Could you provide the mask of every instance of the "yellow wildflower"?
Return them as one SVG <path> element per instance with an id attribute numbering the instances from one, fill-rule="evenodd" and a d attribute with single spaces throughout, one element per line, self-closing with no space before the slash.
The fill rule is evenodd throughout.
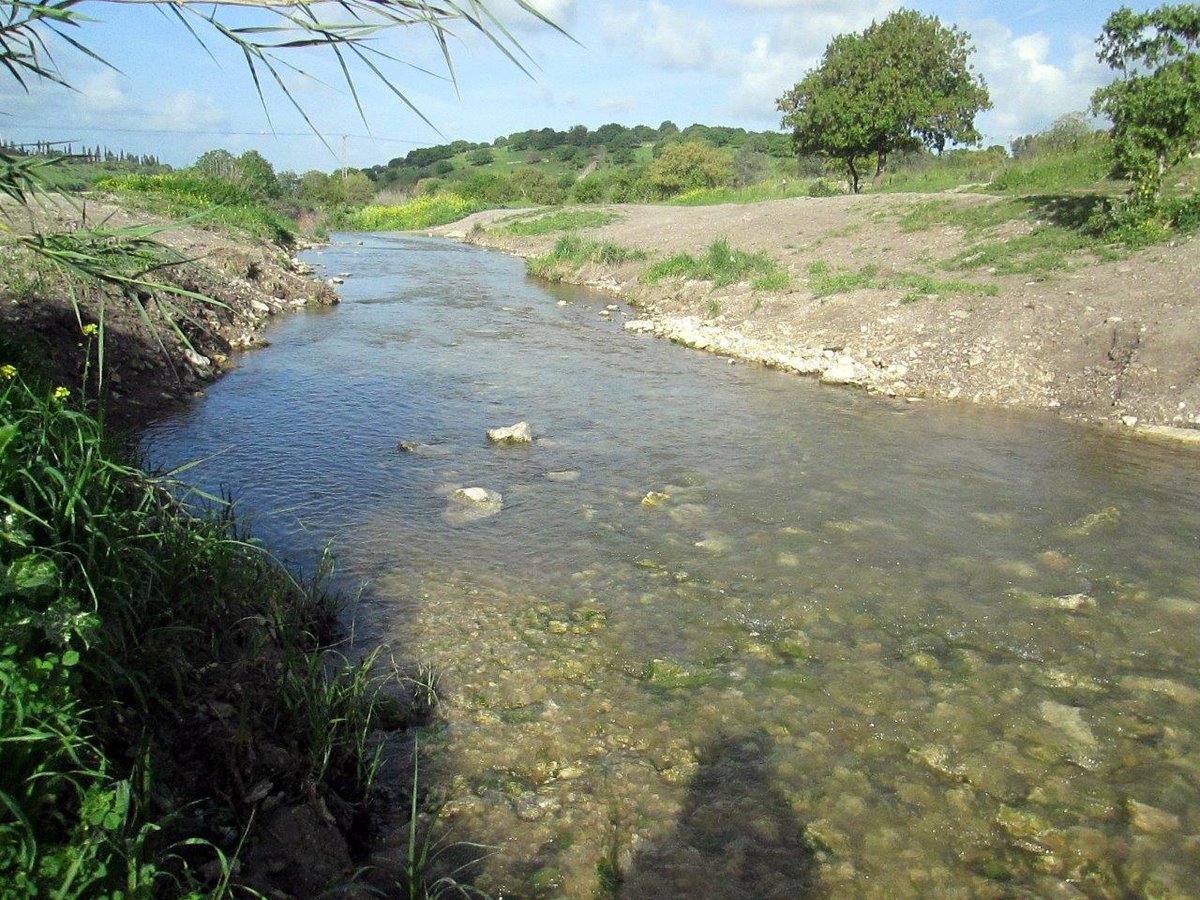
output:
<path id="1" fill-rule="evenodd" d="M 7 380 L 13 379 L 17 374 L 17 369 L 10 364 L 6 364 L 0 367 L 0 378 Z"/>
<path id="2" fill-rule="evenodd" d="M 52 396 L 54 400 L 61 401 L 67 399 L 70 395 L 70 390 L 64 386 L 59 386 L 54 389 Z"/>
<path id="3" fill-rule="evenodd" d="M 82 326 L 82 333 L 86 336 L 94 336 L 98 334 L 98 324 L 90 323 Z"/>

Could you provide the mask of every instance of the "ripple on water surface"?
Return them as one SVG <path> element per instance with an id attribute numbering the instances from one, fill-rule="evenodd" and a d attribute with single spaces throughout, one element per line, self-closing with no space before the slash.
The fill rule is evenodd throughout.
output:
<path id="1" fill-rule="evenodd" d="M 428 773 L 451 793 L 446 813 L 456 835 L 496 846 L 479 879 L 495 895 L 590 897 L 619 870 L 623 897 L 965 896 L 1200 895 L 1200 579 L 1195 575 L 1200 493 L 1194 453 L 1068 426 L 1045 416 L 898 406 L 628 335 L 595 315 L 611 298 L 529 282 L 517 261 L 427 239 L 379 236 L 314 253 L 313 260 L 352 274 L 337 312 L 293 318 L 191 411 L 151 428 L 146 445 L 163 466 L 222 452 L 191 474 L 202 487 L 230 487 L 267 541 L 301 562 L 332 541 L 345 584 L 368 583 L 357 627 L 441 672 L 443 722 L 428 733 Z M 499 514 L 467 519 L 445 515 L 455 489 L 473 485 L 502 494 Z M 531 446 L 492 447 L 484 429 L 526 419 L 538 438 Z M 420 442 L 423 452 L 396 453 L 398 439 Z"/>

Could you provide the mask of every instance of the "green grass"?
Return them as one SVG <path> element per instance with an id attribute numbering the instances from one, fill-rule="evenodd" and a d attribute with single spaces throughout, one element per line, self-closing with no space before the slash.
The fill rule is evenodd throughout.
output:
<path id="1" fill-rule="evenodd" d="M 702 188 L 688 191 L 667 201 L 668 205 L 689 206 L 699 206 L 729 204 L 744 204 L 809 196 L 814 179 L 791 178 L 787 179 L 774 178 L 740 188 L 728 187 Z"/>
<path id="2" fill-rule="evenodd" d="M 588 240 L 574 234 L 561 236 L 552 251 L 548 254 L 527 260 L 527 269 L 531 275 L 560 281 L 566 269 L 577 269 L 590 262 L 597 262 L 607 265 L 618 265 L 625 262 L 645 259 L 645 252 L 622 247 L 613 243 Z"/>
<path id="3" fill-rule="evenodd" d="M 286 244 L 291 243 L 299 231 L 294 221 L 275 212 L 230 183 L 189 172 L 173 172 L 153 175 L 138 174 L 100 179 L 95 185 L 97 189 L 116 193 L 129 204 L 170 218 L 192 218 L 198 226 L 240 230 L 260 239 Z"/>
<path id="4" fill-rule="evenodd" d="M 938 226 L 963 228 L 970 233 L 1023 218 L 1029 212 L 1029 204 L 1014 200 L 987 202 L 966 204 L 949 199 L 935 199 L 917 203 L 899 220 L 902 231 L 910 233 L 928 230 Z"/>
<path id="5" fill-rule="evenodd" d="M 615 213 L 593 210 L 561 210 L 555 212 L 530 218 L 519 218 L 503 226 L 502 232 L 516 236 L 538 236 L 556 232 L 603 227 L 621 218 Z"/>
<path id="6" fill-rule="evenodd" d="M 287 800 L 318 792 L 361 810 L 376 764 L 368 745 L 379 684 L 369 664 L 331 665 L 321 639 L 333 620 L 331 606 L 316 584 L 303 586 L 242 534 L 224 506 L 209 515 L 192 515 L 166 488 L 133 465 L 68 391 L 40 379 L 26 349 L 0 340 L 0 729 L 0 883 L 23 895 L 85 897 L 226 896 L 240 835 L 253 836 L 249 804 L 241 800 L 248 787 L 265 778 Z M 263 741 L 290 748 L 286 769 L 267 768 L 258 748 Z M 215 860 L 224 874 L 218 883 L 201 881 L 196 867 Z"/>
<path id="7" fill-rule="evenodd" d="M 762 252 L 752 253 L 730 248 L 725 238 L 713 241 L 704 256 L 697 258 L 687 254 L 676 254 L 650 266 L 643 275 L 643 281 L 653 284 L 668 278 L 679 278 L 708 281 L 717 289 L 750 278 L 768 285 L 786 284 L 786 275 L 769 256 Z M 779 290 L 778 286 L 765 289 Z"/>

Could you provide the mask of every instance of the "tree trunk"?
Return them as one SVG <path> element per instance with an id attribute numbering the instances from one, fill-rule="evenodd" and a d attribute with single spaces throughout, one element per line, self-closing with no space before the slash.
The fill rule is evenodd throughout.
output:
<path id="1" fill-rule="evenodd" d="M 852 157 L 847 160 L 847 166 L 851 179 L 852 192 L 856 194 L 860 193 L 860 175 Z"/>

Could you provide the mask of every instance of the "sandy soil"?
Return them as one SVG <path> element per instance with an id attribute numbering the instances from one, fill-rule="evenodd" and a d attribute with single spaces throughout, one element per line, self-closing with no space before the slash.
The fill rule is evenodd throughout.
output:
<path id="1" fill-rule="evenodd" d="M 154 236 L 183 260 L 148 277 L 209 297 L 211 303 L 166 292 L 140 292 L 137 297 L 77 284 L 73 287 L 78 306 L 72 302 L 70 286 L 53 270 L 42 265 L 39 279 L 29 278 L 35 264 L 30 254 L 10 245 L 0 245 L 0 330 L 39 348 L 52 363 L 55 381 L 81 390 L 86 368 L 89 393 L 94 392 L 98 361 L 95 344 L 81 335 L 81 325 L 98 322 L 103 311 L 105 326 L 103 387 L 110 421 L 133 426 L 160 415 L 193 396 L 235 364 L 238 351 L 266 344 L 261 335 L 273 317 L 310 304 L 329 305 L 339 302 L 333 287 L 312 278 L 313 271 L 280 247 L 192 227 L 173 226 Z M 150 216 L 88 201 L 86 222 L 121 226 L 163 223 Z M 65 230 L 80 226 L 80 210 L 64 205 L 45 211 L 43 225 Z"/>
<path id="2" fill-rule="evenodd" d="M 1200 284 L 1200 241 L 1150 247 L 1114 262 L 1100 262 L 1087 251 L 1068 258 L 1068 267 L 1042 280 L 985 271 L 948 272 L 937 265 L 969 248 L 977 239 L 960 228 L 943 226 L 907 233 L 899 224 L 906 213 L 932 196 L 907 194 L 791 200 L 705 207 L 611 206 L 619 220 L 581 233 L 586 237 L 646 251 L 650 260 L 564 272 L 565 279 L 615 293 L 635 306 L 641 319 L 625 327 L 653 332 L 679 342 L 911 401 L 928 399 L 1053 409 L 1068 417 L 1200 438 L 1200 309 L 1195 302 Z M 783 293 L 754 292 L 746 282 L 714 291 L 708 282 L 665 281 L 649 287 L 638 276 L 656 259 L 681 251 L 699 255 L 719 236 L 736 249 L 765 252 L 791 274 L 791 286 Z M 808 283 L 808 265 L 821 261 L 837 272 L 875 265 L 880 281 L 906 271 L 995 285 L 997 296 L 955 295 L 902 302 L 903 288 L 862 289 L 816 299 Z M 509 211 L 487 211 L 432 232 L 526 256 L 547 252 L 559 235 L 516 238 L 501 231 Z M 940 194 L 935 199 L 963 206 L 1003 202 L 986 195 Z M 1010 223 L 987 235 L 991 240 L 1020 233 L 1021 223 Z"/>

